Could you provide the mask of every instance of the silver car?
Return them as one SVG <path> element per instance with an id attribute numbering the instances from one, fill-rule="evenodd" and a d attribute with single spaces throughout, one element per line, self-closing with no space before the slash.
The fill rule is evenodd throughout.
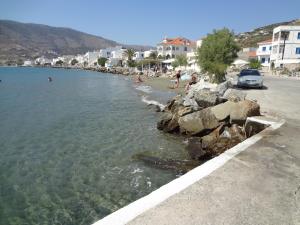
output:
<path id="1" fill-rule="evenodd" d="M 240 87 L 252 87 L 263 88 L 263 78 L 259 72 L 258 70 L 254 69 L 243 69 L 238 75 L 238 79 L 237 86 Z"/>

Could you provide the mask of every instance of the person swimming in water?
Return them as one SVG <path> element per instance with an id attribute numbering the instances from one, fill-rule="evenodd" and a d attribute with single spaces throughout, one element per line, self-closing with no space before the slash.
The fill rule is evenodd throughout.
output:
<path id="1" fill-rule="evenodd" d="M 52 82 L 52 77 L 48 77 L 48 81 L 51 82 Z"/>

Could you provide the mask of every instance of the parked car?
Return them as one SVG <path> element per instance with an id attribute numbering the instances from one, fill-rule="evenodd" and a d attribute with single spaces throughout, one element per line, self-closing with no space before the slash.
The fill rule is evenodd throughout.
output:
<path id="1" fill-rule="evenodd" d="M 253 87 L 262 88 L 263 86 L 263 78 L 259 71 L 255 69 L 243 69 L 238 75 L 238 79 L 237 86 L 240 87 Z"/>

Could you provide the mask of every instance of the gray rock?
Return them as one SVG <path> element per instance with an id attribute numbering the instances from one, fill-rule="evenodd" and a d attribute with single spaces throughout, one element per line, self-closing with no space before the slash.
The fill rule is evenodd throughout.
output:
<path id="1" fill-rule="evenodd" d="M 233 109 L 233 108 L 237 107 L 236 103 L 231 101 L 227 101 L 227 102 L 211 107 L 211 110 L 212 112 L 219 121 L 222 121 L 226 119 L 227 118 L 229 118 L 230 114 Z"/>
<path id="2" fill-rule="evenodd" d="M 220 103 L 219 94 L 216 92 L 211 92 L 210 90 L 202 89 L 194 94 L 194 98 L 197 103 L 199 106 L 204 108 L 216 105 L 216 104 Z"/>
<path id="3" fill-rule="evenodd" d="M 194 135 L 206 130 L 210 130 L 216 128 L 219 124 L 218 120 L 217 119 L 211 111 L 210 108 L 206 108 L 206 109 L 188 114 L 179 118 L 178 122 L 180 129 L 181 132 L 184 133 Z"/>
<path id="4" fill-rule="evenodd" d="M 224 98 L 230 101 L 236 102 L 245 100 L 246 96 L 246 93 L 242 92 L 244 91 L 229 88 L 229 89 L 226 90 L 223 96 L 223 98 Z"/>
<path id="5" fill-rule="evenodd" d="M 227 89 L 232 87 L 232 83 L 230 81 L 226 81 L 222 83 L 217 86 L 215 90 L 216 91 L 222 96 L 223 96 Z"/>
<path id="6" fill-rule="evenodd" d="M 183 106 L 188 107 L 190 106 L 191 107 L 195 110 L 199 110 L 199 108 L 200 108 L 195 100 L 187 97 L 185 97 L 183 102 Z"/>
<path id="7" fill-rule="evenodd" d="M 211 107 L 211 110 L 214 115 L 218 120 L 218 121 L 222 121 L 228 118 L 228 120 L 229 118 L 231 123 L 244 124 L 247 118 L 247 117 L 256 116 L 260 115 L 260 107 L 256 102 L 248 100 L 243 100 L 245 101 L 234 102 L 230 101 Z"/>
<path id="8" fill-rule="evenodd" d="M 172 119 L 173 117 L 174 116 L 170 113 L 163 113 L 162 117 L 161 118 L 157 124 L 157 129 L 162 130 L 166 129 L 167 126 Z"/>
<path id="9" fill-rule="evenodd" d="M 232 123 L 236 123 L 240 125 L 243 125 L 248 117 L 255 116 L 259 116 L 260 114 L 260 107 L 256 102 L 248 100 L 244 100 L 236 103 L 235 107 L 233 107 L 230 113 L 230 122 Z"/>

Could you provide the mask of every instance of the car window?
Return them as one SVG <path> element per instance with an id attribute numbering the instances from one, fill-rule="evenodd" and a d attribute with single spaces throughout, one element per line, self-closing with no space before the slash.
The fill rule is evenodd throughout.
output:
<path id="1" fill-rule="evenodd" d="M 239 75 L 240 76 L 249 76 L 247 75 L 254 76 L 260 76 L 260 75 L 259 71 L 255 70 L 242 70 Z"/>

